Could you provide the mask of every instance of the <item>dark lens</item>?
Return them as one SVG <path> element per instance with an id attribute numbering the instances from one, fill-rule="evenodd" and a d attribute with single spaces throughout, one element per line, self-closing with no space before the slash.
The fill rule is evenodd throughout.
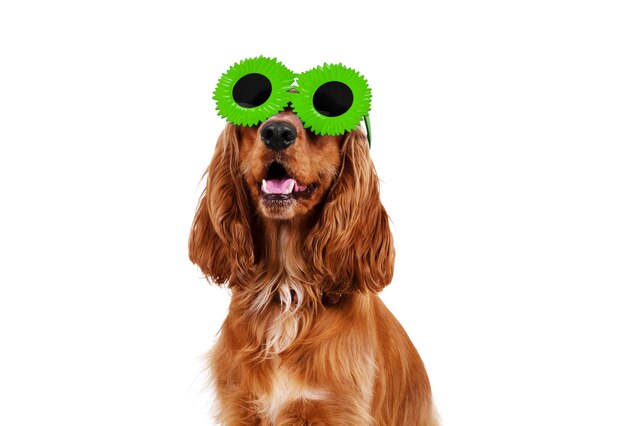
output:
<path id="1" fill-rule="evenodd" d="M 271 94 L 272 88 L 270 80 L 261 74 L 255 73 L 246 75 L 238 80 L 234 86 L 232 92 L 234 101 L 243 108 L 253 108 L 261 105 L 267 101 Z"/>
<path id="2" fill-rule="evenodd" d="M 350 88 L 344 83 L 336 81 L 332 81 L 324 84 L 317 89 L 313 97 L 313 104 L 317 112 L 325 116 L 332 117 L 340 116 L 349 110 L 353 102 L 353 94 Z"/>

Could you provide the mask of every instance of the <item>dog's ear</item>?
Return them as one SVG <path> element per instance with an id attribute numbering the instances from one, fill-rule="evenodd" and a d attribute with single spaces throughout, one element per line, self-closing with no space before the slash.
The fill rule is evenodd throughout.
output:
<path id="1" fill-rule="evenodd" d="M 206 173 L 206 186 L 198 204 L 189 239 L 189 256 L 191 261 L 198 265 L 207 278 L 218 284 L 228 283 L 229 286 L 245 282 L 252 269 L 254 262 L 253 245 L 249 221 L 250 209 L 239 166 L 238 132 L 236 126 L 228 125 L 218 139 L 214 155 Z"/>
<path id="2" fill-rule="evenodd" d="M 379 197 L 379 182 L 370 155 L 366 137 L 359 129 L 349 133 L 343 141 L 342 150 L 342 167 L 322 209 L 320 218 L 311 231 L 305 243 L 306 250 L 311 260 L 313 268 L 325 283 L 326 291 L 334 293 L 349 293 L 366 291 L 379 292 L 392 280 L 395 255 L 388 217 Z"/>

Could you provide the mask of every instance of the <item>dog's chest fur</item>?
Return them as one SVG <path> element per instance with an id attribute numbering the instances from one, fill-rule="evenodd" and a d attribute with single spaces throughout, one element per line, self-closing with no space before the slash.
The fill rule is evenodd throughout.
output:
<path id="1" fill-rule="evenodd" d="M 287 255 L 289 242 L 287 239 L 288 231 L 282 227 L 279 231 L 279 251 L 283 272 L 278 279 L 279 283 L 275 294 L 270 296 L 266 294 L 259 295 L 260 303 L 267 303 L 268 299 L 281 307 L 272 309 L 272 316 L 265 331 L 265 346 L 266 356 L 273 358 L 275 367 L 271 379 L 271 390 L 267 393 L 259 396 L 257 402 L 259 410 L 273 423 L 284 406 L 289 403 L 300 399 L 321 400 L 327 398 L 327 393 L 322 389 L 316 389 L 302 385 L 293 374 L 280 364 L 280 354 L 292 344 L 301 330 L 302 312 L 305 293 L 298 283 L 290 279 L 291 266 Z"/>
<path id="2" fill-rule="evenodd" d="M 321 389 L 316 389 L 302 385 L 286 370 L 280 367 L 277 367 L 273 376 L 271 392 L 260 396 L 257 401 L 258 407 L 260 412 L 269 419 L 272 424 L 275 422 L 280 412 L 288 403 L 302 399 L 311 400 L 323 400 L 328 397 L 328 393 Z"/>
<path id="3" fill-rule="evenodd" d="M 305 294 L 300 284 L 292 278 L 293 265 L 290 264 L 289 250 L 293 250 L 288 239 L 289 233 L 285 225 L 278 229 L 278 237 L 276 242 L 278 246 L 276 251 L 279 255 L 280 269 L 271 281 L 271 285 L 267 285 L 257 297 L 253 309 L 261 311 L 266 309 L 271 313 L 265 332 L 265 351 L 267 356 L 277 356 L 293 343 L 301 329 L 301 310 L 303 305 Z"/>

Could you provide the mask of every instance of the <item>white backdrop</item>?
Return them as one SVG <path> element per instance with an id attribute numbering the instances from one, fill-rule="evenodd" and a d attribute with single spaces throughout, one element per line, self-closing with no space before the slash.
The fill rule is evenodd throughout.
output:
<path id="1" fill-rule="evenodd" d="M 382 179 L 382 198 L 392 218 L 397 250 L 396 276 L 381 297 L 406 328 L 428 367 L 437 404 L 446 426 L 625 425 L 626 375 L 625 363 L 626 205 L 626 34 L 623 1 L 498 1 L 378 2 L 213 2 L 111 1 L 4 1 L 0 7 L 0 425 L 210 425 L 210 396 L 203 388 L 202 356 L 212 344 L 230 300 L 225 290 L 209 286 L 186 257 L 187 236 L 200 190 L 199 182 L 224 122 L 215 115 L 211 93 L 220 74 L 235 61 L 260 54 L 277 57 L 297 72 L 326 62 L 342 62 L 364 73 L 373 88 L 373 157 Z"/>

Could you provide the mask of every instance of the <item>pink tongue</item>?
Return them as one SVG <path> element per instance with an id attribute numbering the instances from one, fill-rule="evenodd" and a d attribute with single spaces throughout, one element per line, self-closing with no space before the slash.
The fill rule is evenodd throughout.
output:
<path id="1" fill-rule="evenodd" d="M 267 180 L 267 189 L 268 193 L 275 194 L 283 194 L 284 192 L 289 186 L 293 181 L 294 185 L 294 191 L 297 191 L 298 186 L 294 179 L 273 179 Z"/>

